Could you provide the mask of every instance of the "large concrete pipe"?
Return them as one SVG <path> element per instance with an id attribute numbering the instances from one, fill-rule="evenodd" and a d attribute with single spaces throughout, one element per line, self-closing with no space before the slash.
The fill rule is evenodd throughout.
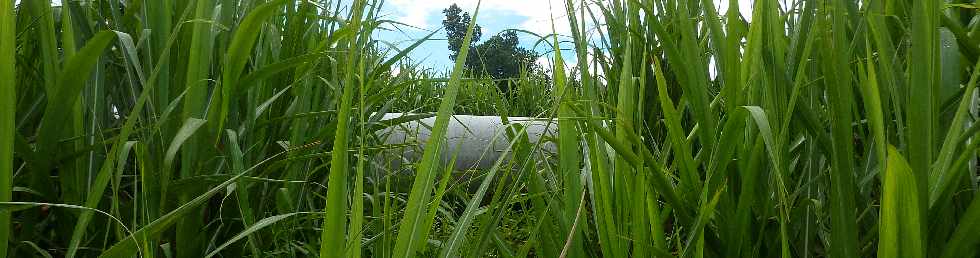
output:
<path id="1" fill-rule="evenodd" d="M 473 169 L 490 169 L 510 145 L 510 140 L 507 136 L 505 130 L 508 126 L 503 125 L 500 116 L 483 116 L 455 115 L 450 118 L 447 129 L 446 142 L 441 149 L 440 155 L 443 162 L 449 162 L 455 152 L 457 157 L 454 169 L 458 171 Z M 416 162 L 422 155 L 425 145 L 429 140 L 436 117 L 431 117 L 387 127 L 376 133 L 389 145 L 404 145 L 405 147 L 390 149 L 384 152 L 383 158 L 389 161 L 395 167 L 399 167 L 406 162 L 411 163 Z M 536 142 L 544 135 L 553 136 L 557 131 L 557 124 L 553 120 L 523 117 L 508 117 L 510 124 L 520 124 L 524 126 L 532 144 Z M 540 151 L 547 153 L 554 153 L 557 147 L 549 140 L 541 144 Z M 401 113 L 389 113 L 384 115 L 383 121 L 409 115 Z"/>

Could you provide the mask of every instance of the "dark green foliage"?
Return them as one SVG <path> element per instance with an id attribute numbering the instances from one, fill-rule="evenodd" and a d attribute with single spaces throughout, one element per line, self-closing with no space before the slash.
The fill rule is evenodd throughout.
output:
<path id="1" fill-rule="evenodd" d="M 506 31 L 498 35 L 491 37 L 485 42 L 476 46 L 474 56 L 474 58 L 468 58 L 466 65 L 470 70 L 479 73 L 483 73 L 496 80 L 514 80 L 520 77 L 521 71 L 526 70 L 533 72 L 539 72 L 540 67 L 534 63 L 538 55 L 534 51 L 518 46 L 519 40 L 516 32 L 512 31 Z M 510 91 L 503 90 L 505 93 Z"/>
<path id="2" fill-rule="evenodd" d="M 446 17 L 443 21 L 443 26 L 446 32 L 449 50 L 451 51 L 450 59 L 455 61 L 463 45 L 464 38 L 466 34 L 468 24 L 471 22 L 471 18 L 468 12 L 463 12 L 455 3 L 448 8 L 443 10 L 443 12 Z M 473 35 L 469 44 L 472 50 L 474 44 L 479 41 L 482 35 L 482 28 L 477 24 L 474 29 Z"/>
<path id="3" fill-rule="evenodd" d="M 511 97 L 512 89 L 523 72 L 534 73 L 542 73 L 542 68 L 534 62 L 539 57 L 535 51 L 519 46 L 520 42 L 517 33 L 511 29 L 493 36 L 481 44 L 475 44 L 479 41 L 481 34 L 481 27 L 477 25 L 474 32 L 474 36 L 470 44 L 470 52 L 465 62 L 465 68 L 472 73 L 480 75 L 486 75 L 496 81 L 498 87 L 507 97 Z M 445 17 L 443 24 L 447 34 L 448 47 L 451 52 L 450 59 L 455 61 L 463 44 L 466 26 L 470 20 L 469 14 L 464 12 L 460 15 L 461 9 L 454 3 L 448 8 L 443 10 Z"/>

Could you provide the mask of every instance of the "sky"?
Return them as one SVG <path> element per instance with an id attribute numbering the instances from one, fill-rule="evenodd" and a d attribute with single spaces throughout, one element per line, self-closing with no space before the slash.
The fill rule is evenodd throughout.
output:
<path id="1" fill-rule="evenodd" d="M 483 0 L 477 20 L 483 30 L 482 41 L 507 29 L 517 29 L 526 30 L 542 36 L 554 33 L 561 35 L 559 40 L 570 40 L 570 29 L 565 9 L 565 0 Z M 434 31 L 442 29 L 441 21 L 444 17 L 442 10 L 455 3 L 464 11 L 472 14 L 479 0 L 385 0 L 380 13 L 381 19 L 391 20 L 404 24 L 396 26 L 384 26 L 388 29 L 375 32 L 375 39 L 385 41 L 401 48 L 407 47 Z M 438 71 L 444 71 L 450 69 L 454 63 L 450 60 L 444 32 L 439 30 L 432 38 L 415 49 L 409 56 L 415 62 Z M 551 52 L 550 45 L 540 44 L 535 48 L 534 43 L 538 41 L 537 37 L 519 32 L 522 47 L 533 48 L 539 53 Z M 576 57 L 571 50 L 573 46 L 569 44 L 563 44 L 563 56 L 567 66 L 574 66 L 577 62 Z M 737 0 L 743 17 L 750 19 L 752 0 Z M 724 13 L 730 0 L 714 0 L 720 12 Z M 553 56 L 545 55 L 539 58 L 539 63 L 546 64 Z M 54 5 L 60 5 L 63 0 L 52 0 Z M 582 1 L 572 0 L 576 4 Z M 589 23 L 590 28 L 595 26 Z"/>
<path id="2" fill-rule="evenodd" d="M 570 39 L 570 30 L 565 10 L 565 0 L 483 0 L 477 22 L 483 29 L 482 41 L 506 29 L 520 29 L 530 31 L 542 36 L 552 34 L 552 20 L 554 21 L 555 31 L 566 40 Z M 455 2 L 465 12 L 472 14 L 477 4 L 478 0 L 387 0 L 382 7 L 381 19 L 390 19 L 410 26 L 399 26 L 397 30 L 383 31 L 375 34 L 375 38 L 395 44 L 400 47 L 407 47 L 433 31 L 441 29 L 444 16 L 441 11 Z M 442 71 L 452 67 L 444 32 L 440 31 L 434 35 L 434 39 L 424 43 L 409 55 L 414 61 L 438 71 Z M 531 49 L 538 38 L 518 32 L 521 37 L 521 46 Z M 739 0 L 740 11 L 747 20 L 751 12 L 751 0 Z M 577 61 L 573 51 L 563 51 L 563 56 L 568 66 L 573 66 Z M 724 12 L 728 5 L 728 0 L 715 0 L 720 12 Z M 550 52 L 550 45 L 539 45 L 535 50 L 539 53 Z M 538 60 L 542 64 L 552 57 L 544 56 Z M 562 44 L 562 49 L 573 49 L 574 46 Z M 574 4 L 581 1 L 575 0 Z"/>
<path id="3" fill-rule="evenodd" d="M 483 0 L 476 22 L 481 25 L 483 34 L 481 42 L 507 29 L 520 29 L 530 31 L 542 36 L 552 34 L 552 22 L 550 10 L 554 10 L 555 28 L 560 35 L 570 35 L 570 30 L 565 13 L 565 0 L 554 0 L 549 4 L 549 0 Z M 377 39 L 395 43 L 401 47 L 406 47 L 434 31 L 442 28 L 441 22 L 444 17 L 442 10 L 455 3 L 465 12 L 473 14 L 478 0 L 386 0 L 382 9 L 381 18 L 393 20 L 408 25 L 399 27 L 400 31 L 385 31 L 374 34 Z M 450 69 L 453 63 L 448 57 L 450 53 L 445 40 L 445 33 L 441 31 L 433 35 L 434 39 L 424 43 L 410 55 L 413 60 L 438 71 Z M 532 48 L 538 38 L 518 31 L 523 47 Z M 536 50 L 540 53 L 550 49 L 549 45 L 540 45 Z M 574 53 L 563 53 L 563 57 L 574 60 Z"/>

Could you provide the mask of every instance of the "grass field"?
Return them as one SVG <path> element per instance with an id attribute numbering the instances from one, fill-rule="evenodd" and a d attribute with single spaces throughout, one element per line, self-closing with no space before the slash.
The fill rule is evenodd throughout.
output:
<path id="1" fill-rule="evenodd" d="M 513 81 L 514 91 L 505 98 L 492 80 L 463 69 L 467 45 L 452 70 L 436 72 L 405 58 L 421 44 L 444 36 L 438 31 L 403 49 L 372 38 L 376 32 L 405 25 L 380 17 L 381 0 L 63 0 L 63 6 L 52 7 L 51 0 L 0 0 L 0 257 L 936 257 L 980 257 L 980 93 L 980 5 L 961 0 L 756 0 L 743 18 L 736 1 L 684 0 L 564 0 L 568 10 L 553 10 L 555 19 L 567 19 L 572 35 L 534 35 L 552 49 L 547 75 L 528 73 Z M 447 126 L 455 114 L 538 118 L 553 121 L 558 134 L 532 142 L 517 122 L 504 135 L 509 146 L 491 168 L 453 172 L 455 158 L 445 162 Z M 377 131 L 431 116 L 431 137 L 416 161 L 394 169 L 376 158 L 406 145 L 387 144 Z M 576 55 L 577 65 L 566 65 L 561 53 Z M 384 120 L 385 112 L 417 115 Z M 543 144 L 555 144 L 556 152 L 543 154 Z M 468 9 L 477 23 L 482 14 Z"/>

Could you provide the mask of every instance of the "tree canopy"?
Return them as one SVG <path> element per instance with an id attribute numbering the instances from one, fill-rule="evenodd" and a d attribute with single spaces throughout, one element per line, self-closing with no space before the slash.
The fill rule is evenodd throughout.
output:
<path id="1" fill-rule="evenodd" d="M 442 10 L 446 17 L 442 22 L 446 32 L 449 50 L 451 51 L 450 59 L 455 61 L 463 45 L 463 41 L 465 37 L 468 25 L 471 21 L 471 17 L 467 12 L 463 12 L 456 4 L 452 4 L 449 8 Z M 474 29 L 474 33 L 470 44 L 472 49 L 473 44 L 479 41 L 482 35 L 482 28 L 477 24 Z"/>
<path id="2" fill-rule="evenodd" d="M 498 86 L 504 94 L 508 94 L 509 90 L 507 86 L 509 81 L 519 78 L 522 71 L 540 71 L 541 69 L 535 62 L 538 55 L 535 51 L 519 46 L 519 39 L 517 33 L 511 29 L 493 36 L 482 43 L 477 43 L 482 35 L 482 28 L 477 24 L 474 29 L 474 34 L 470 46 L 470 52 L 465 61 L 465 68 L 474 73 L 487 75 L 498 82 Z M 460 9 L 457 5 L 453 4 L 448 8 L 443 10 L 445 17 L 443 24 L 446 32 L 451 61 L 455 61 L 461 50 L 467 27 L 471 20 L 470 15 Z"/>

